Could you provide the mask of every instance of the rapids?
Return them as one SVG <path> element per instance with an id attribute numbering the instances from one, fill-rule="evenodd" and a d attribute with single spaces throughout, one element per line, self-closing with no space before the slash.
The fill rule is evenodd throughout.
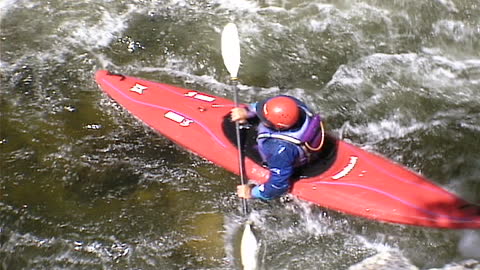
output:
<path id="1" fill-rule="evenodd" d="M 228 73 L 223 65 L 220 49 L 220 31 L 231 20 L 238 25 L 242 52 L 240 72 L 240 101 L 250 102 L 279 93 L 298 96 L 324 116 L 331 131 L 363 148 L 379 153 L 421 173 L 436 183 L 474 203 L 480 202 L 480 3 L 470 0 L 400 0 L 390 1 L 368 0 L 122 0 L 116 1 L 0 0 L 0 269 L 239 269 L 237 238 L 242 215 L 239 201 L 234 194 L 237 177 L 183 150 L 138 122 L 99 90 L 93 79 L 95 70 L 104 69 L 228 97 L 234 96 L 228 89 Z M 382 253 L 399 258 L 399 265 L 392 261 L 391 270 L 404 264 L 421 269 L 438 268 L 466 260 L 480 260 L 480 232 L 469 230 L 441 230 L 381 223 L 330 211 L 287 196 L 272 202 L 252 202 L 254 227 L 260 240 L 260 261 L 263 269 L 347 269 Z"/>

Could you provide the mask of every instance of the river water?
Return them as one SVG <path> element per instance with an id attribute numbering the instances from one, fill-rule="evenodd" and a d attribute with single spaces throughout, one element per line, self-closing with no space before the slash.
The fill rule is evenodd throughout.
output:
<path id="1" fill-rule="evenodd" d="M 93 79 L 95 70 L 104 69 L 228 97 L 228 74 L 223 65 L 220 52 L 220 32 L 227 22 L 234 21 L 239 29 L 242 53 L 240 100 L 249 102 L 280 93 L 298 96 L 324 115 L 331 131 L 365 149 L 379 153 L 423 174 L 445 188 L 474 203 L 480 203 L 480 3 L 472 0 L 304 0 L 156 0 L 105 0 L 91 1 L 1 0 L 0 129 L 0 269 L 238 269 L 238 233 L 242 218 L 240 204 L 234 193 L 237 177 L 183 150 L 138 122 L 99 90 Z M 334 212 L 288 197 L 280 200 L 252 203 L 254 224 L 260 243 L 260 259 L 263 269 L 345 269 L 376 254 L 391 252 L 403 257 L 416 267 L 426 269 L 480 257 L 480 232 L 471 230 L 442 230 L 381 223 Z"/>

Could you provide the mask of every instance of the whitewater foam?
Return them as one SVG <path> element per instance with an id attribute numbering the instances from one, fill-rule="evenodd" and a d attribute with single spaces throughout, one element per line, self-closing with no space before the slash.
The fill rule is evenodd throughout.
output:
<path id="1" fill-rule="evenodd" d="M 134 5 L 128 5 L 127 11 L 122 14 L 112 14 L 110 11 L 104 10 L 99 15 L 99 20 L 88 24 L 80 23 L 76 20 L 68 20 L 61 24 L 59 28 L 69 33 L 66 38 L 66 44 L 75 44 L 78 46 L 92 50 L 107 46 L 112 42 L 110 41 L 117 39 L 120 33 L 128 27 L 129 18 L 135 13 L 142 12 Z"/>
<path id="2" fill-rule="evenodd" d="M 17 7 L 15 5 L 17 1 L 15 0 L 2 0 L 4 1 L 0 1 L 0 20 L 3 20 L 5 15 L 11 10 Z"/>
<path id="3" fill-rule="evenodd" d="M 462 255 L 467 258 L 473 258 L 480 259 L 480 231 L 466 230 L 462 232 L 461 233 L 461 238 L 458 247 L 459 250 Z"/>

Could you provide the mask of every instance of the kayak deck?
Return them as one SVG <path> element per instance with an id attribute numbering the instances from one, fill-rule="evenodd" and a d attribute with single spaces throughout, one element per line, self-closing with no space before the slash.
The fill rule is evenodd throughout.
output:
<path id="1" fill-rule="evenodd" d="M 302 199 L 324 207 L 351 214 L 377 220 L 396 223 L 442 228 L 480 228 L 480 206 L 469 203 L 408 169 L 387 159 L 359 148 L 353 145 L 328 135 L 326 146 L 317 161 L 304 168 L 299 169 L 290 192 Z M 239 174 L 237 149 L 235 145 L 235 125 L 229 121 L 229 112 L 234 105 L 231 100 L 187 89 L 112 73 L 103 70 L 96 73 L 96 81 L 105 92 L 127 110 L 147 125 L 188 150 L 234 173 Z M 269 171 L 263 167 L 255 147 L 255 126 L 245 132 L 245 167 L 247 178 L 262 184 L 268 180 Z"/>

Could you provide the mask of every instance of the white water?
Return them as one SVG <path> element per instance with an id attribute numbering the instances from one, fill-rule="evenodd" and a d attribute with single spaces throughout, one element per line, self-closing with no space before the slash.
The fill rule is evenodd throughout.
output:
<path id="1" fill-rule="evenodd" d="M 326 117 L 329 128 L 358 145 L 385 155 L 427 175 L 446 188 L 474 202 L 478 202 L 480 111 L 480 72 L 478 8 L 469 1 L 396 1 L 392 3 L 377 1 L 183 1 L 5 1 L 0 2 L 1 33 L 2 111 L 1 156 L 6 172 L 0 179 L 1 204 L 0 262 L 8 267 L 13 260 L 26 268 L 51 269 L 64 267 L 165 269 L 202 268 L 232 269 L 237 266 L 233 240 L 240 218 L 236 216 L 238 202 L 233 193 L 237 178 L 210 164 L 186 153 L 149 131 L 99 92 L 92 80 L 95 69 L 109 68 L 123 73 L 190 87 L 229 97 L 227 86 L 228 76 L 219 58 L 219 33 L 226 22 L 234 20 L 239 27 L 242 53 L 240 97 L 247 102 L 279 93 L 299 96 Z M 380 223 L 335 213 L 295 200 L 291 202 L 254 203 L 253 219 L 260 238 L 260 261 L 266 269 L 346 269 L 377 254 L 401 256 L 422 269 L 441 266 L 465 259 L 479 259 L 479 231 L 442 231 Z M 130 51 L 130 43 L 121 40 L 138 42 L 145 47 Z M 469 19 L 460 16 L 467 11 L 474 15 Z M 423 14 L 427 7 L 432 17 Z"/>

